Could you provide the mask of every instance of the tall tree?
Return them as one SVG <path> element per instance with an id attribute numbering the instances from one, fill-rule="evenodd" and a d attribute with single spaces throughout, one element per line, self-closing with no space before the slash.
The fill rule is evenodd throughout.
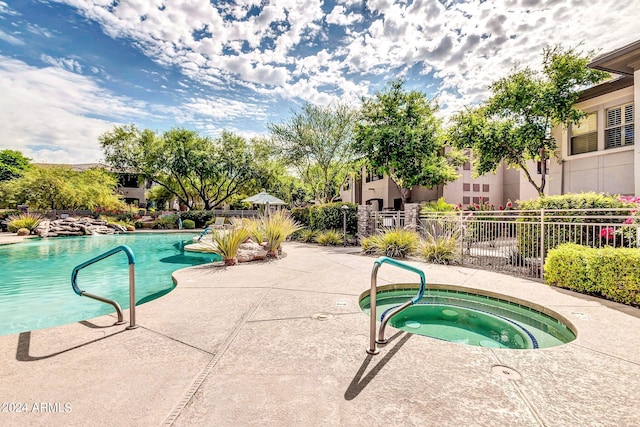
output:
<path id="1" fill-rule="evenodd" d="M 459 148 L 471 148 L 474 155 L 474 173 L 480 175 L 495 171 L 502 161 L 521 170 L 541 197 L 545 194 L 547 161 L 558 146 L 551 133 L 552 126 L 561 125 L 567 126 L 578 123 L 586 115 L 574 107 L 582 89 L 603 80 L 608 74 L 587 67 L 589 57 L 573 49 L 567 49 L 557 46 L 544 48 L 542 73 L 528 68 L 514 69 L 511 74 L 493 83 L 490 87 L 492 95 L 485 103 L 458 113 L 453 118 L 448 132 L 450 143 Z M 539 161 L 541 165 L 540 179 L 536 180 L 527 167 L 527 160 Z"/>
<path id="2" fill-rule="evenodd" d="M 440 121 L 434 116 L 438 106 L 423 93 L 415 90 L 407 91 L 403 88 L 404 81 L 398 79 L 388 83 L 382 91 L 377 92 L 373 98 L 363 98 L 361 112 L 361 121 L 355 127 L 355 147 L 366 159 L 375 172 L 388 175 L 396 184 L 400 192 L 403 207 L 407 200 L 411 187 L 417 185 L 431 187 L 455 180 L 458 176 L 455 166 L 462 162 L 458 152 L 451 152 L 445 156 L 444 144 L 440 134 Z"/>
<path id="3" fill-rule="evenodd" d="M 18 178 L 30 167 L 30 160 L 23 155 L 20 151 L 7 149 L 3 150 L 0 150 L 0 182 Z"/>
<path id="4" fill-rule="evenodd" d="M 100 136 L 100 143 L 105 155 L 105 161 L 115 168 L 123 171 L 132 170 L 142 174 L 164 188 L 181 202 L 190 208 L 202 207 L 211 210 L 242 190 L 244 186 L 251 182 L 254 175 L 254 165 L 250 149 L 245 139 L 226 131 L 217 139 L 199 136 L 196 132 L 182 128 L 175 128 L 158 135 L 150 130 L 139 130 L 134 125 L 118 126 Z"/>
<path id="5" fill-rule="evenodd" d="M 69 166 L 34 166 L 25 172 L 22 177 L 9 181 L 4 182 L 0 187 L 0 193 L 4 202 L 10 206 L 25 204 L 34 209 L 94 209 L 98 208 L 109 209 L 119 209 L 124 206 L 117 192 L 117 178 L 113 175 L 100 168 L 93 168 L 83 172 L 73 171 Z"/>
<path id="6" fill-rule="evenodd" d="M 345 179 L 355 159 L 355 152 L 352 145 L 353 127 L 357 117 L 355 112 L 346 105 L 341 105 L 325 107 L 317 106 L 307 103 L 286 122 L 279 124 L 272 124 L 268 126 L 274 143 L 283 160 L 294 168 L 304 183 L 312 189 L 317 200 L 323 203 L 332 201 L 339 195 L 338 191 Z"/>

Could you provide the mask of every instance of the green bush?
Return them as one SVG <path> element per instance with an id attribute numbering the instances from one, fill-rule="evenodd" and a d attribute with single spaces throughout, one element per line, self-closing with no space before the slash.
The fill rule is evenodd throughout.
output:
<path id="1" fill-rule="evenodd" d="M 601 248 L 593 248 L 572 244 L 563 244 L 550 251 L 544 266 L 546 282 L 551 285 L 574 290 L 580 292 L 598 295 L 613 301 L 636 306 L 640 305 L 640 271 L 637 267 L 640 263 L 640 253 L 637 249 L 605 247 Z"/>
<path id="2" fill-rule="evenodd" d="M 305 227 L 310 227 L 310 217 L 309 215 L 310 211 L 310 207 L 296 207 L 291 209 L 291 217 L 298 223 Z"/>
<path id="3" fill-rule="evenodd" d="M 596 247 L 606 244 L 606 240 L 600 237 L 601 227 L 576 226 L 572 224 L 590 223 L 595 224 L 604 222 L 613 223 L 622 223 L 629 217 L 629 212 L 602 212 L 600 209 L 636 207 L 633 204 L 620 200 L 615 196 L 591 192 L 586 193 L 549 196 L 529 201 L 520 202 L 520 209 L 537 211 L 539 212 L 521 212 L 516 221 L 516 231 L 519 253 L 526 257 L 539 256 L 540 250 L 540 228 L 536 226 L 531 226 L 526 223 L 540 222 L 539 213 L 540 209 L 551 210 L 567 210 L 562 212 L 545 212 L 545 223 L 561 222 L 566 224 L 545 227 L 545 252 L 563 243 L 574 242 L 584 242 Z M 581 217 L 586 215 L 610 216 L 613 218 L 601 219 L 585 219 Z M 578 209 L 589 209 L 585 211 L 574 211 Z"/>
<path id="4" fill-rule="evenodd" d="M 377 254 L 395 258 L 403 258 L 414 253 L 418 250 L 420 241 L 419 235 L 415 232 L 401 229 L 390 229 L 381 234 L 368 237 L 362 240 L 361 245 L 363 252 L 370 254 Z"/>
<path id="5" fill-rule="evenodd" d="M 192 220 L 188 219 L 185 219 L 182 221 L 182 225 L 183 229 L 194 229 L 195 227 L 195 222 Z"/>
<path id="6" fill-rule="evenodd" d="M 341 231 L 335 230 L 326 230 L 318 233 L 315 240 L 319 245 L 326 246 L 335 246 L 343 244 L 343 235 Z"/>
<path id="7" fill-rule="evenodd" d="M 178 221 L 177 223 L 178 217 L 174 213 L 169 215 L 164 215 L 158 218 L 155 222 L 154 229 L 174 229 L 178 227 Z"/>
<path id="8" fill-rule="evenodd" d="M 357 225 L 358 221 L 357 214 L 357 205 L 352 203 L 345 203 L 340 202 L 336 203 L 331 203 L 320 205 L 315 205 L 308 208 L 308 212 L 309 222 L 308 227 L 314 230 L 329 230 L 334 229 L 343 230 L 343 212 L 341 207 L 345 204 L 348 208 L 346 221 L 347 233 L 354 235 L 357 233 Z"/>
<path id="9" fill-rule="evenodd" d="M 215 217 L 215 212 L 211 211 L 199 210 L 190 210 L 188 211 L 180 212 L 180 217 L 184 223 L 185 220 L 192 220 L 197 228 L 203 228 Z"/>

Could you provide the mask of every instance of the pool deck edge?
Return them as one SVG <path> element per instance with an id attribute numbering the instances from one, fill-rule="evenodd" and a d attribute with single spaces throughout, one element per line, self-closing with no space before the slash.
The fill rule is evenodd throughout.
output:
<path id="1" fill-rule="evenodd" d="M 508 295 L 548 307 L 571 320 L 579 332 L 576 340 L 566 345 L 538 350 L 497 350 L 453 344 L 387 329 L 391 340 L 376 356 L 367 355 L 369 320 L 358 308 L 358 296 L 369 287 L 373 258 L 351 254 L 352 248 L 328 248 L 287 242 L 284 257 L 275 261 L 224 267 L 197 266 L 173 273 L 178 286 L 164 297 L 137 307 L 138 330 L 125 330 L 123 326 L 112 326 L 112 315 L 64 326 L 0 337 L 0 402 L 28 404 L 29 412 L 0 412 L 2 426 L 41 425 L 266 425 L 378 425 L 381 420 L 392 425 L 568 425 L 633 425 L 640 402 L 640 352 L 640 318 L 611 308 L 599 301 L 566 293 L 540 283 L 481 270 L 409 262 L 424 271 L 429 282 L 466 286 Z M 412 274 L 383 266 L 378 277 L 381 284 L 415 281 Z M 33 404 L 48 403 L 43 411 L 33 411 Z"/>

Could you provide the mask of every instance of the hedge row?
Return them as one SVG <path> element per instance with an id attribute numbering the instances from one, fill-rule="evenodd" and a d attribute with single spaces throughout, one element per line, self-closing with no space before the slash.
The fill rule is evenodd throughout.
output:
<path id="1" fill-rule="evenodd" d="M 628 216 L 628 212 L 603 212 L 599 209 L 620 208 L 629 208 L 633 205 L 626 202 L 618 200 L 617 196 L 590 192 L 586 193 L 549 196 L 528 201 L 519 201 L 519 210 L 532 210 L 538 212 L 521 212 L 516 222 L 516 228 L 519 252 L 526 257 L 539 255 L 540 249 L 540 228 L 529 226 L 523 223 L 534 222 L 540 222 L 539 213 L 540 209 L 551 210 L 574 210 L 557 213 L 553 212 L 545 212 L 545 223 L 561 222 L 566 223 L 593 223 L 602 222 L 603 219 L 585 219 L 579 217 L 584 215 L 613 216 L 606 222 L 623 223 Z M 589 242 L 598 247 L 602 241 L 599 237 L 600 228 L 567 224 L 546 227 L 545 238 L 545 250 L 549 250 L 558 245 L 570 242 Z M 587 211 L 574 211 L 578 209 L 594 209 Z M 576 218 L 567 218 L 567 216 L 576 216 Z M 561 215 L 565 218 L 555 218 Z"/>
<path id="2" fill-rule="evenodd" d="M 348 234 L 355 235 L 357 232 L 358 219 L 357 214 L 357 204 L 337 202 L 319 205 L 314 205 L 309 207 L 293 208 L 291 212 L 292 217 L 299 223 L 312 230 L 330 230 L 332 229 L 343 230 L 343 215 L 342 206 L 348 206 L 346 222 Z"/>
<path id="3" fill-rule="evenodd" d="M 594 248 L 573 244 L 563 244 L 549 251 L 544 268 L 546 281 L 548 284 L 577 291 L 583 293 L 598 295 L 610 300 L 631 305 L 640 305 L 640 251 L 636 249 L 607 247 L 601 248 Z"/>

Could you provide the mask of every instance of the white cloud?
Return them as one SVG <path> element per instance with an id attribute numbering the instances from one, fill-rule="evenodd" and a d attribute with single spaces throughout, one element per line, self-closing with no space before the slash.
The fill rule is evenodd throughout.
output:
<path id="1" fill-rule="evenodd" d="M 24 41 L 1 30 L 0 31 L 0 40 L 3 40 L 8 43 L 13 45 L 20 46 L 25 45 Z"/>
<path id="2" fill-rule="evenodd" d="M 44 54 L 40 56 L 42 61 L 55 67 L 63 69 L 72 72 L 80 74 L 82 73 L 82 66 L 77 60 L 70 58 L 55 58 Z"/>
<path id="3" fill-rule="evenodd" d="M 333 24 L 343 26 L 347 26 L 357 22 L 359 22 L 363 19 L 361 15 L 354 13 L 346 13 L 346 7 L 339 5 L 335 6 L 330 14 L 326 16 L 326 23 Z"/>
<path id="4" fill-rule="evenodd" d="M 113 126 L 114 122 L 96 117 L 110 117 L 128 122 L 134 118 L 147 116 L 145 105 L 132 99 L 116 96 L 98 87 L 93 80 L 60 68 L 50 67 L 40 69 L 11 58 L 0 56 L 0 91 L 3 95 L 0 104 L 0 116 L 3 122 L 3 139 L 11 142 L 13 148 L 21 151 L 27 156 L 38 162 L 95 162 L 102 156 L 98 144 L 98 136 Z"/>
<path id="5" fill-rule="evenodd" d="M 448 1 L 337 0 L 327 16 L 321 9 L 329 4 L 319 0 L 249 0 L 241 2 L 212 2 L 208 0 L 137 0 L 114 2 L 110 0 L 55 0 L 75 7 L 87 18 L 96 21 L 109 36 L 131 42 L 155 62 L 182 73 L 177 94 L 190 97 L 180 108 L 164 107 L 164 114 L 171 113 L 181 123 L 193 123 L 203 129 L 219 129 L 224 120 L 246 117 L 253 121 L 264 121 L 268 116 L 269 101 L 278 96 L 295 104 L 302 100 L 324 105 L 341 100 L 357 103 L 359 98 L 381 88 L 378 83 L 399 75 L 418 80 L 409 83 L 437 96 L 445 116 L 486 98 L 488 84 L 509 72 L 516 63 L 526 66 L 539 66 L 543 46 L 562 42 L 566 46 L 575 46 L 584 40 L 584 49 L 608 51 L 635 40 L 640 32 L 640 20 L 632 19 L 640 8 L 640 1 L 593 0 L 589 2 L 546 0 L 484 0 Z M 109 124 L 93 117 L 112 117 L 128 122 L 161 109 L 107 93 L 92 80 L 77 74 L 82 72 L 80 61 L 71 53 L 62 58 L 41 57 L 56 67 L 39 70 L 18 62 L 0 64 L 0 84 L 7 87 L 16 86 L 0 107 L 14 103 L 20 107 L 20 117 L 10 116 L 25 128 L 24 133 L 42 146 L 46 140 L 57 141 L 65 148 L 65 127 L 80 135 L 87 135 L 92 125 L 102 130 Z M 40 114 L 52 125 L 49 132 L 45 126 L 30 129 L 30 123 L 37 122 L 34 111 L 43 110 L 46 105 L 53 112 Z M 0 33 L 0 39 L 15 45 L 22 41 L 18 33 Z M 261 102 L 238 100 L 237 88 L 254 94 Z M 105 69 L 85 64 L 95 76 L 105 76 Z M 6 3 L 0 0 L 0 15 L 12 13 Z M 331 38 L 334 31 L 341 34 L 340 40 Z M 26 29 L 46 33 L 46 28 Z M 208 92 L 194 94 L 204 86 Z M 83 146 L 75 140 L 67 145 Z M 7 79 L 16 79 L 17 84 L 7 83 Z M 24 139 L 16 130 L 14 136 Z"/>

